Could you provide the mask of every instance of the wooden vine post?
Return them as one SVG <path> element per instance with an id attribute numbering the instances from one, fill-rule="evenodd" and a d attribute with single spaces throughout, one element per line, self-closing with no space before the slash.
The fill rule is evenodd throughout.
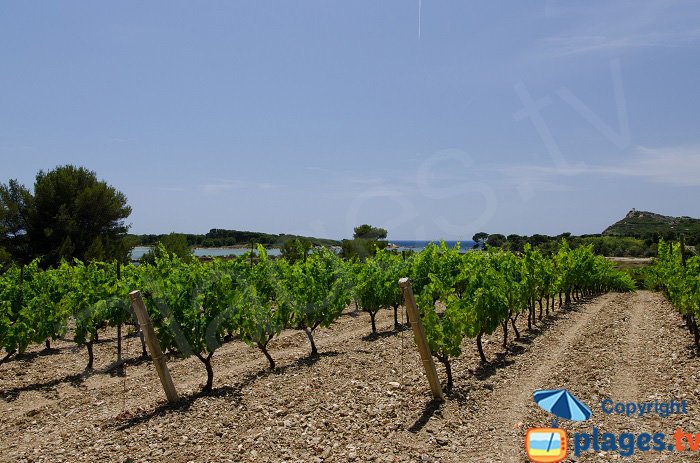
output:
<path id="1" fill-rule="evenodd" d="M 423 364 L 430 386 L 434 400 L 443 401 L 444 397 L 442 389 L 431 353 L 430 349 L 415 300 L 410 281 L 408 278 L 401 278 L 398 283 L 402 290 L 409 319 Z"/>
<path id="2" fill-rule="evenodd" d="M 166 361 L 154 332 L 153 326 L 142 298 L 141 292 L 137 290 L 129 294 L 134 312 L 135 312 L 145 338 L 146 344 L 150 353 L 167 398 L 169 402 L 177 402 L 179 398 L 167 366 Z"/>

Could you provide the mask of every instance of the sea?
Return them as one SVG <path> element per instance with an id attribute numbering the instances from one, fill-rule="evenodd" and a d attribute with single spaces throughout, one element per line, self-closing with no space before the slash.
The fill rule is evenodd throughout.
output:
<path id="1" fill-rule="evenodd" d="M 193 251 L 194 255 L 198 257 L 215 257 L 240 256 L 250 252 L 250 248 L 226 248 L 211 247 L 207 248 L 194 248 Z M 136 246 L 131 251 L 131 260 L 138 260 L 152 248 L 145 246 Z M 281 255 L 280 249 L 274 248 L 266 250 L 269 256 L 277 256 Z"/>
<path id="2" fill-rule="evenodd" d="M 250 248 L 222 248 L 213 247 L 209 248 L 195 248 L 193 251 L 194 255 L 200 257 L 213 257 L 240 256 L 249 252 Z M 418 252 L 425 248 L 431 242 L 439 243 L 439 240 L 433 241 L 403 240 L 389 240 L 389 242 L 396 246 L 396 250 L 400 251 L 407 250 L 412 250 Z M 460 243 L 460 248 L 463 252 L 469 249 L 475 244 L 472 240 L 465 240 L 461 241 L 444 241 L 451 248 Z M 132 249 L 131 254 L 132 260 L 138 260 L 151 249 L 147 246 L 137 246 Z M 280 249 L 272 248 L 267 250 L 269 256 L 279 256 L 281 253 Z"/>
<path id="3" fill-rule="evenodd" d="M 405 240 L 388 240 L 393 244 L 397 245 L 399 250 L 410 249 L 417 251 L 424 249 L 429 243 L 433 242 L 439 244 L 441 240 L 427 241 Z M 451 241 L 445 240 L 446 245 L 451 248 L 455 247 L 459 242 L 461 251 L 465 251 L 473 247 L 475 242 L 471 240 L 467 240 Z"/>

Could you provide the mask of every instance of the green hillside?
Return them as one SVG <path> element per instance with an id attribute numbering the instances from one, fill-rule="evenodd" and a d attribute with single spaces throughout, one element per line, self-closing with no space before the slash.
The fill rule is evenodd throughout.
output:
<path id="1" fill-rule="evenodd" d="M 207 234 L 184 234 L 187 240 L 188 246 L 205 247 L 240 246 L 249 246 L 251 242 L 261 244 L 270 247 L 282 247 L 288 241 L 296 239 L 301 239 L 310 241 L 313 245 L 330 246 L 336 246 L 340 245 L 340 241 L 329 239 L 283 234 L 271 234 L 267 233 L 220 229 L 211 229 Z M 145 234 L 147 235 L 130 235 L 135 245 L 153 246 L 166 235 Z"/>
<path id="2" fill-rule="evenodd" d="M 624 218 L 604 230 L 602 235 L 633 237 L 648 240 L 646 239 L 657 241 L 660 237 L 668 240 L 677 239 L 684 234 L 687 243 L 693 245 L 700 244 L 700 219 L 696 219 L 685 216 L 681 217 L 666 216 L 646 211 L 639 211 L 632 209 Z"/>

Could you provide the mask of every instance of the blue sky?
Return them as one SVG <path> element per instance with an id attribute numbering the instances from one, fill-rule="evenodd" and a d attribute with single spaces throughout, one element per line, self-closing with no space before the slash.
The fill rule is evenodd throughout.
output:
<path id="1" fill-rule="evenodd" d="M 468 239 L 477 231 L 508 233 L 597 233 L 633 208 L 700 217 L 700 118 L 700 5 L 696 2 L 601 2 L 323 1 L 258 1 L 194 2 L 3 2 L 0 6 L 0 181 L 16 178 L 30 186 L 37 171 L 69 163 L 86 166 L 126 194 L 134 211 L 128 221 L 134 233 L 205 232 L 213 227 L 349 238 L 354 226 L 365 222 L 387 227 L 390 239 Z"/>

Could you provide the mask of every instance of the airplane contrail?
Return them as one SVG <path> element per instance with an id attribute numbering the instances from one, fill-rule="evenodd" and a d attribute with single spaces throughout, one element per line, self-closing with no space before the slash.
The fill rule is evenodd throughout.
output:
<path id="1" fill-rule="evenodd" d="M 421 16 L 422 4 L 422 0 L 418 0 L 418 37 L 420 41 L 421 35 Z"/>

